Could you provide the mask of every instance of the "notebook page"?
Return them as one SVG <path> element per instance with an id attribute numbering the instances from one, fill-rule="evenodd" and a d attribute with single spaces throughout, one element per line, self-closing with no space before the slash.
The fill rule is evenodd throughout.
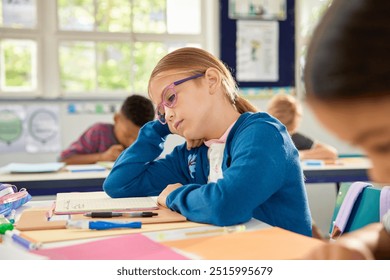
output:
<path id="1" fill-rule="evenodd" d="M 114 198 L 111 198 L 103 192 L 89 192 L 87 193 L 61 193 L 57 194 L 55 210 L 55 214 L 78 213 L 82 213 L 94 211 L 132 211 L 139 210 L 158 209 L 157 203 L 153 198 L 149 197 Z"/>

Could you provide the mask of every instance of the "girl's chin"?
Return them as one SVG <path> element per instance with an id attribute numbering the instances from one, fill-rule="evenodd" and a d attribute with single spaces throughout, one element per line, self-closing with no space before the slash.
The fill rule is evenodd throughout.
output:
<path id="1" fill-rule="evenodd" d="M 199 139 L 195 137 L 197 136 L 187 131 L 183 131 L 185 132 L 180 132 L 180 134 L 178 134 L 186 139 Z"/>

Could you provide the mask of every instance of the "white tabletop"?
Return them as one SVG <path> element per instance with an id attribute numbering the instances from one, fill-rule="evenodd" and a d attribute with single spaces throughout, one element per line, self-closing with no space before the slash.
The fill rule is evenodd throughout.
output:
<path id="1" fill-rule="evenodd" d="M 103 171 L 94 171 L 76 172 L 64 171 L 48 173 L 14 173 L 0 174 L 0 182 L 5 182 L 9 183 L 13 182 L 30 181 L 37 181 L 68 180 L 90 179 L 101 178 L 103 179 L 107 177 L 111 170 L 105 170 Z"/>
<path id="2" fill-rule="evenodd" d="M 334 163 L 328 164 L 323 163 L 319 164 L 316 164 L 316 162 L 320 163 L 321 161 L 312 160 L 302 161 L 301 164 L 302 168 L 304 171 L 315 170 L 341 170 L 362 169 L 366 170 L 371 168 L 373 166 L 372 165 L 371 161 L 367 158 L 339 158 L 341 159 L 337 159 Z M 310 164 L 311 162 L 315 164 Z"/>

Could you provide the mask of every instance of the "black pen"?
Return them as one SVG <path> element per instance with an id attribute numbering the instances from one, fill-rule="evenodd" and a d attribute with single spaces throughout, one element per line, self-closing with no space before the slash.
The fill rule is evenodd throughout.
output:
<path id="1" fill-rule="evenodd" d="M 94 218 L 104 218 L 123 217 L 151 217 L 159 215 L 157 214 L 159 213 L 151 212 L 88 212 L 90 213 L 85 213 L 84 216 Z"/>

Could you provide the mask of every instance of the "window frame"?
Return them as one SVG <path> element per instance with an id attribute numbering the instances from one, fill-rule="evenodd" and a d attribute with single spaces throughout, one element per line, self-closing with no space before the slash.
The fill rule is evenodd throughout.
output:
<path id="1" fill-rule="evenodd" d="M 35 90 L 31 91 L 3 91 L 0 88 L 0 100 L 5 99 L 83 99 L 89 100 L 92 99 L 117 99 L 137 92 L 121 91 L 108 91 L 80 92 L 64 92 L 61 88 L 59 60 L 59 48 L 62 41 L 68 41 L 107 42 L 111 41 L 118 42 L 128 42 L 132 44 L 136 42 L 151 42 L 174 43 L 178 42 L 195 43 L 200 44 L 202 48 L 209 51 L 218 57 L 219 53 L 219 1 L 215 0 L 200 0 L 201 8 L 201 34 L 170 34 L 166 33 L 154 34 L 145 33 L 103 32 L 64 31 L 58 29 L 59 23 L 56 0 L 36 0 L 37 23 L 35 29 L 20 28 L 20 29 L 0 27 L 0 39 L 27 39 L 37 41 L 37 85 Z"/>

